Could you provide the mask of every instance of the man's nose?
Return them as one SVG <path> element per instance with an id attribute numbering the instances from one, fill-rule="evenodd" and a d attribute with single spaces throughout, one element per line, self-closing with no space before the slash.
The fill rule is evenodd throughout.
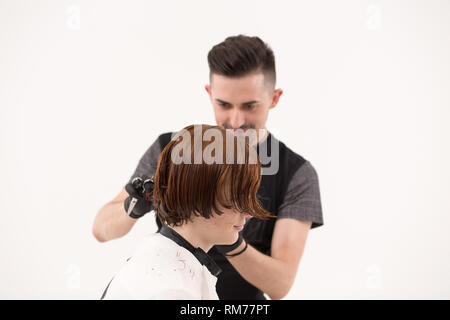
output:
<path id="1" fill-rule="evenodd" d="M 237 129 L 244 125 L 245 121 L 245 119 L 243 113 L 238 109 L 233 109 L 231 112 L 230 125 L 231 125 L 233 129 Z"/>

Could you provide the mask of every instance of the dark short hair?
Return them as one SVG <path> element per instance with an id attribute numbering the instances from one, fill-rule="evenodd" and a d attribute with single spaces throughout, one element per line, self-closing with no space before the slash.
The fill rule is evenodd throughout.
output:
<path id="1" fill-rule="evenodd" d="M 224 41 L 212 47 L 208 54 L 208 62 L 210 70 L 210 82 L 213 74 L 223 75 L 229 77 L 241 77 L 252 73 L 259 72 L 263 73 L 266 81 L 271 81 L 275 86 L 276 80 L 275 60 L 273 50 L 257 36 L 252 37 L 240 34 L 241 35 L 227 37 Z"/>
<path id="2" fill-rule="evenodd" d="M 156 213 L 162 223 L 172 225 L 180 225 L 191 220 L 192 216 L 201 216 L 208 219 L 215 214 L 219 215 L 223 213 L 218 207 L 219 203 L 223 208 L 233 209 L 239 212 L 244 212 L 261 219 L 265 219 L 273 216 L 263 208 L 257 196 L 257 192 L 261 181 L 261 164 L 258 158 L 252 164 L 249 160 L 250 147 L 247 142 L 239 143 L 236 136 L 220 126 L 202 125 L 192 125 L 183 129 L 184 133 L 188 132 L 190 136 L 191 154 L 187 155 L 189 159 L 194 159 L 194 126 L 201 126 L 202 137 L 206 130 L 212 128 L 217 129 L 221 136 L 223 156 L 219 162 L 207 163 L 202 155 L 201 163 L 190 161 L 184 161 L 180 163 L 174 163 L 172 153 L 177 145 L 183 143 L 182 135 L 176 134 L 162 151 L 159 157 L 155 177 L 155 184 L 153 192 L 153 202 Z M 232 157 L 233 161 L 226 160 L 226 152 L 230 146 L 232 142 L 234 150 Z M 210 143 L 202 138 L 201 149 L 202 154 Z M 237 161 L 238 153 L 245 154 L 245 161 Z"/>

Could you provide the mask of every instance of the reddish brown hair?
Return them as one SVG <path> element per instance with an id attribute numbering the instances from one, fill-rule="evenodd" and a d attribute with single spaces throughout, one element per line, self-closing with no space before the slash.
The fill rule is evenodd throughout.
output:
<path id="1" fill-rule="evenodd" d="M 172 138 L 159 156 L 155 178 L 155 186 L 153 192 L 153 200 L 155 211 L 162 222 L 171 225 L 179 225 L 191 220 L 192 215 L 207 218 L 212 217 L 214 213 L 219 215 L 223 213 L 218 207 L 218 203 L 225 208 L 247 213 L 262 220 L 273 216 L 263 208 L 257 197 L 257 193 L 261 180 L 261 164 L 257 156 L 252 163 L 250 156 L 250 148 L 247 142 L 240 143 L 237 137 L 222 127 L 206 125 L 192 125 L 185 128 Z M 218 161 L 211 162 L 205 160 L 203 155 L 209 144 L 216 142 L 216 136 L 213 142 L 203 141 L 203 135 L 207 129 L 217 129 L 220 134 L 221 150 L 217 149 L 210 153 L 213 157 L 217 156 Z M 188 161 L 177 163 L 172 160 L 181 146 L 190 145 L 190 154 L 182 154 Z M 201 132 L 201 160 L 195 163 L 195 143 L 194 132 Z M 190 134 L 190 141 L 184 141 L 186 136 L 186 132 Z M 231 157 L 229 151 L 232 147 L 234 151 Z"/>

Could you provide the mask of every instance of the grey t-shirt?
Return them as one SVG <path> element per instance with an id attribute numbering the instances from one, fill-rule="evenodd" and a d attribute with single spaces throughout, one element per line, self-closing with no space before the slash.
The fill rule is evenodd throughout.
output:
<path id="1" fill-rule="evenodd" d="M 311 229 L 324 225 L 322 211 L 318 176 L 316 171 L 309 161 L 306 161 L 294 174 L 290 181 L 282 203 L 278 209 L 278 219 L 285 218 L 293 218 L 301 220 L 312 221 Z"/>
<path id="2" fill-rule="evenodd" d="M 311 229 L 324 225 L 322 210 L 318 176 L 316 171 L 310 162 L 306 160 L 306 162 L 295 172 L 290 181 L 282 202 L 278 209 L 277 219 L 290 218 L 307 221 L 312 221 Z M 129 182 L 134 178 L 140 176 L 150 176 L 155 174 L 157 166 L 158 158 L 162 150 L 159 139 L 156 139 L 141 158 L 133 174 L 128 181 Z"/>
<path id="3" fill-rule="evenodd" d="M 146 151 L 139 161 L 135 171 L 127 183 L 131 182 L 135 177 L 150 176 L 155 175 L 157 167 L 158 158 L 162 150 L 159 140 L 160 139 L 156 139 L 152 144 Z"/>

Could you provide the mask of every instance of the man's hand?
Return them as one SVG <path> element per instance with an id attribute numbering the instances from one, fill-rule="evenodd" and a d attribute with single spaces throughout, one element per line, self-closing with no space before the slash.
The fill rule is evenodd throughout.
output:
<path id="1" fill-rule="evenodd" d="M 149 178 L 145 176 L 141 177 L 136 177 L 129 183 L 125 187 L 125 189 L 130 196 L 124 200 L 124 206 L 125 210 L 130 217 L 136 219 L 140 218 L 153 209 L 152 201 L 153 199 L 152 195 L 154 186 L 154 178 L 153 176 Z"/>

